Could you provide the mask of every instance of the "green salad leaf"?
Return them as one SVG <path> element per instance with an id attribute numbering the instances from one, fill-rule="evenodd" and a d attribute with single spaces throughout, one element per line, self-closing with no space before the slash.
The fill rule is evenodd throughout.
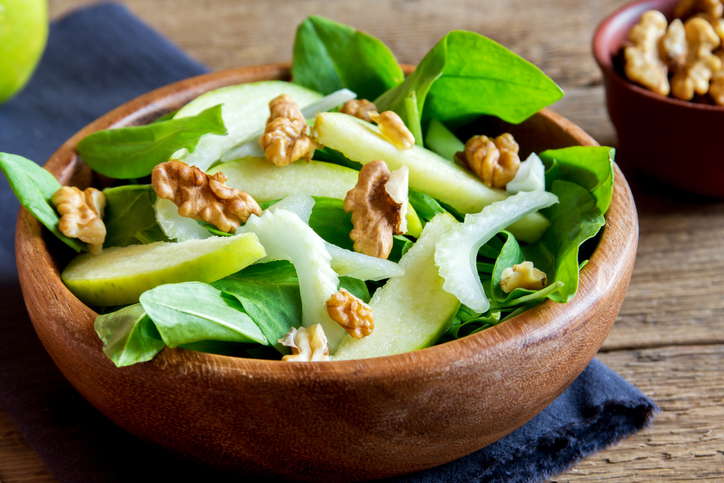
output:
<path id="1" fill-rule="evenodd" d="M 550 190 L 553 182 L 558 179 L 572 181 L 587 189 L 596 200 L 596 206 L 601 213 L 606 213 L 612 198 L 614 177 L 613 162 L 614 164 L 615 149 L 603 146 L 575 146 L 561 149 L 543 151 L 539 156 L 547 168 L 546 177 L 546 189 Z"/>
<path id="2" fill-rule="evenodd" d="M 117 246 L 121 247 L 141 243 L 149 243 L 157 241 L 169 241 L 156 221 L 156 215 L 152 205 L 156 196 L 152 185 L 128 185 L 112 188 L 108 188 L 103 191 L 107 202 L 103 219 L 107 231 L 104 247 Z"/>
<path id="3" fill-rule="evenodd" d="M 57 237 L 76 251 L 88 250 L 86 244 L 76 239 L 68 237 L 61 233 L 58 227 L 59 217 L 51 200 L 54 193 L 62 187 L 52 174 L 32 161 L 20 156 L 6 153 L 0 153 L 0 169 L 7 178 L 11 188 L 20 202 L 20 204 L 32 214 Z"/>
<path id="4" fill-rule="evenodd" d="M 264 345 L 268 345 L 267 339 L 251 318 L 243 311 L 241 305 L 235 300 L 223 296 L 221 291 L 207 284 L 198 282 L 187 282 L 183 283 L 162 285 L 143 293 L 139 299 L 142 306 L 155 325 L 162 339 L 167 346 L 172 347 L 204 340 L 210 340 L 230 342 L 254 342 Z"/>
<path id="5" fill-rule="evenodd" d="M 372 99 L 403 81 L 404 75 L 393 54 L 381 41 L 370 35 L 343 24 L 315 15 L 305 19 L 298 27 L 293 50 L 292 78 L 294 83 L 326 95 L 343 88 L 349 88 L 361 98 Z"/>
<path id="6" fill-rule="evenodd" d="M 141 305 L 137 303 L 107 314 L 100 315 L 95 319 L 94 327 L 96 332 L 104 344 L 103 352 L 118 368 L 150 360 L 166 346 L 156 327 Z"/>
<path id="7" fill-rule="evenodd" d="M 289 331 L 290 327 L 299 327 L 302 317 L 302 304 L 297 276 L 294 267 L 290 262 L 282 260 L 252 265 L 232 275 L 213 283 L 212 286 L 221 291 L 227 296 L 235 298 L 242 306 L 244 310 L 260 329 L 268 341 L 274 344 Z"/>
<path id="8" fill-rule="evenodd" d="M 459 125 L 464 124 L 483 114 L 494 115 L 508 122 L 519 123 L 563 96 L 563 91 L 537 67 L 495 42 L 476 33 L 465 31 L 451 31 L 433 47 L 403 83 L 384 93 L 374 101 L 380 112 L 387 110 L 393 110 L 406 120 L 405 100 L 413 90 L 417 96 L 418 107 L 423 119 L 436 118 L 441 122 Z"/>
<path id="9" fill-rule="evenodd" d="M 550 295 L 551 299 L 557 302 L 569 302 L 577 292 L 579 276 L 579 264 L 578 255 L 580 244 L 596 235 L 605 222 L 604 216 L 596 205 L 596 200 L 587 189 L 575 183 L 562 180 L 554 180 L 550 191 L 558 197 L 559 203 L 548 208 L 544 212 L 552 224 L 537 244 L 521 247 L 526 259 L 533 261 L 535 266 L 546 273 L 549 283 L 561 282 L 565 285 L 561 289 Z"/>
<path id="10" fill-rule="evenodd" d="M 218 105 L 209 108 L 194 116 L 167 120 L 146 125 L 110 129 L 96 132 L 82 139 L 77 146 L 78 153 L 85 163 L 98 173 L 117 179 L 136 179 L 149 175 L 156 165 L 169 160 L 172 154 L 180 149 L 185 148 L 193 152 L 201 137 L 207 134 L 223 135 L 227 133 L 221 114 L 222 106 Z"/>

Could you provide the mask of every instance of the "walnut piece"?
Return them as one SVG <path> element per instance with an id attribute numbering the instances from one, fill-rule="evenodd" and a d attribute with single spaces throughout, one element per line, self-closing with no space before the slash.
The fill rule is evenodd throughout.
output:
<path id="1" fill-rule="evenodd" d="M 495 188 L 504 188 L 509 182 L 513 180 L 520 166 L 519 151 L 519 146 L 510 133 L 504 133 L 493 140 L 483 135 L 477 135 L 472 137 L 466 142 L 464 151 L 456 153 L 456 161 L 474 171 L 486 185 Z"/>
<path id="2" fill-rule="evenodd" d="M 377 108 L 374 103 L 366 99 L 354 99 L 346 102 L 340 110 L 340 112 L 353 116 L 368 122 L 372 121 L 369 115 L 369 111 L 377 112 Z"/>
<path id="3" fill-rule="evenodd" d="M 107 230 L 102 220 L 104 209 L 106 205 L 106 195 L 95 188 L 88 188 L 83 191 L 75 187 L 63 186 L 52 195 L 51 200 L 61 217 L 59 221 L 59 231 L 70 238 L 77 238 L 88 244 L 89 251 L 94 254 L 101 253 Z"/>
<path id="4" fill-rule="evenodd" d="M 671 81 L 671 90 L 674 97 L 684 100 L 691 100 L 696 92 L 702 96 L 709 91 L 709 83 L 713 73 L 721 69 L 722 60 L 711 52 L 720 45 L 721 41 L 710 24 L 702 18 L 695 17 L 686 21 L 684 25 L 688 47 L 686 58 L 682 66 L 675 71 Z"/>
<path id="5" fill-rule="evenodd" d="M 291 120 L 299 121 L 300 124 L 305 125 L 306 121 L 301 110 L 295 101 L 289 96 L 285 94 L 282 94 L 271 100 L 269 104 L 270 114 L 269 118 L 267 120 L 267 124 L 271 123 L 274 119 L 281 118 L 287 118 Z"/>
<path id="6" fill-rule="evenodd" d="M 393 111 L 386 111 L 380 114 L 375 111 L 369 111 L 368 115 L 378 126 L 382 135 L 399 150 L 411 149 L 415 143 L 415 138 L 399 116 Z"/>
<path id="7" fill-rule="evenodd" d="M 643 13 L 639 21 L 631 30 L 629 34 L 629 44 L 624 50 L 624 69 L 628 79 L 638 83 L 650 90 L 665 96 L 669 94 L 670 88 L 668 77 L 668 70 L 661 51 L 661 41 L 667 30 L 667 22 L 665 17 L 661 12 L 650 10 Z"/>
<path id="8" fill-rule="evenodd" d="M 349 335 L 357 339 L 361 339 L 371 334 L 374 329 L 373 316 L 371 307 L 350 293 L 346 289 L 342 288 L 328 299 L 326 303 L 328 313 L 331 318 L 345 329 Z"/>
<path id="9" fill-rule="evenodd" d="M 709 94 L 717 105 L 724 105 L 724 50 L 718 50 L 715 54 L 722 62 L 722 67 L 712 75 L 711 83 L 709 90 Z"/>
<path id="10" fill-rule="evenodd" d="M 544 272 L 534 267 L 533 263 L 529 261 L 525 261 L 507 268 L 502 272 L 500 286 L 504 293 L 510 293 L 517 288 L 533 290 L 539 290 L 545 287 L 547 283 L 547 278 Z"/>
<path id="11" fill-rule="evenodd" d="M 403 203 L 396 200 L 386 188 L 391 175 L 385 161 L 377 160 L 364 165 L 360 171 L 356 186 L 347 193 L 343 205 L 344 211 L 352 213 L 352 222 L 354 227 L 350 234 L 350 238 L 354 241 L 354 251 L 386 260 L 389 255 L 393 244 L 393 234 L 403 234 L 404 217 L 403 212 Z"/>
<path id="12" fill-rule="evenodd" d="M 291 328 L 289 332 L 282 338 L 277 341 L 281 344 L 291 348 L 292 354 L 283 356 L 281 361 L 294 362 L 327 361 L 330 359 L 326 336 L 320 324 L 316 324 L 310 327 Z"/>
<path id="13" fill-rule="evenodd" d="M 309 136 L 309 128 L 303 115 L 295 101 L 287 95 L 283 94 L 269 101 L 270 113 L 264 133 L 260 139 L 260 144 L 268 160 L 278 166 L 283 167 L 303 158 L 309 162 L 318 146 Z"/>
<path id="14" fill-rule="evenodd" d="M 179 215 L 212 224 L 221 231 L 228 232 L 233 232 L 239 227 L 241 222 L 246 222 L 251 214 L 259 215 L 261 211 L 260 207 L 251 196 L 237 189 L 225 186 L 226 176 L 219 171 L 213 175 L 208 175 L 198 168 L 176 160 L 172 160 L 156 166 L 152 172 L 152 182 L 155 192 L 159 197 L 173 201 L 178 207 Z"/>
<path id="15" fill-rule="evenodd" d="M 686 19 L 695 14 L 701 13 L 714 18 L 721 17 L 724 12 L 724 6 L 720 0 L 682 0 L 676 7 L 674 11 L 674 17 L 684 19 Z"/>
<path id="16" fill-rule="evenodd" d="M 668 69 L 671 70 L 681 67 L 685 62 L 688 49 L 684 25 L 680 19 L 674 19 L 668 27 L 666 33 L 661 40 L 661 54 L 668 65 Z"/>

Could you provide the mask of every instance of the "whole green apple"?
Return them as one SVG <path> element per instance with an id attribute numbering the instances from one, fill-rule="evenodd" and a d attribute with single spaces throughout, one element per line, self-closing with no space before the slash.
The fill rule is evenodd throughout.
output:
<path id="1" fill-rule="evenodd" d="M 0 0 L 0 104 L 18 92 L 29 80 L 41 56 L 46 44 L 48 33 L 48 10 L 46 0 Z"/>

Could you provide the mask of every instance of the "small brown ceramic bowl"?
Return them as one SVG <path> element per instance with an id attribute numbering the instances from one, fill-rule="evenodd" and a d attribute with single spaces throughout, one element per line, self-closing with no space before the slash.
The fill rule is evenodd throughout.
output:
<path id="1" fill-rule="evenodd" d="M 358 481 L 408 473 L 445 463 L 484 447 L 524 424 L 561 394 L 591 361 L 606 337 L 620 309 L 634 263 L 638 234 L 637 216 L 631 193 L 621 172 L 616 168 L 615 187 L 606 225 L 588 264 L 582 269 L 579 292 L 569 304 L 545 302 L 496 327 L 462 339 L 415 352 L 367 360 L 300 363 L 235 358 L 167 348 L 152 361 L 118 369 L 102 354 L 102 344 L 92 328 L 96 313 L 76 299 L 61 282 L 59 261 L 49 248 L 54 242 L 28 212 L 21 210 L 17 226 L 16 250 L 21 284 L 29 314 L 43 344 L 65 376 L 85 398 L 110 419 L 128 431 L 190 459 L 235 472 L 311 481 Z M 180 107 L 205 91 L 228 85 L 261 80 L 289 78 L 289 65 L 266 65 L 214 73 L 178 82 L 140 97 L 103 116 L 67 141 L 44 165 L 63 183 L 81 183 L 88 176 L 74 149 L 78 141 L 95 130 L 146 123 Z M 546 108 L 519 126 L 506 126 L 528 150 L 597 144 L 584 131 Z"/>
<path id="2" fill-rule="evenodd" d="M 724 106 L 720 106 L 683 101 L 653 93 L 627 80 L 623 74 L 619 55 L 622 44 L 628 37 L 629 31 L 638 21 L 643 12 L 650 10 L 660 10 L 671 21 L 673 9 L 681 0 L 646 0 L 628 4 L 605 19 L 597 28 L 593 41 L 593 54 L 602 72 L 609 115 L 618 133 L 619 147 L 617 154 L 622 163 L 632 166 L 649 175 L 670 185 L 695 193 L 724 198 L 724 151 L 722 147 L 722 129 L 724 125 Z"/>

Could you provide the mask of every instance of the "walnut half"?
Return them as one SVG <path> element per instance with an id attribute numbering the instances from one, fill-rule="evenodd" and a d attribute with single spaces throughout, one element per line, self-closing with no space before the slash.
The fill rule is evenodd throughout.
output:
<path id="1" fill-rule="evenodd" d="M 251 196 L 237 189 L 225 186 L 226 176 L 220 172 L 210 176 L 197 167 L 187 165 L 177 160 L 172 160 L 156 166 L 152 172 L 152 184 L 157 195 L 162 198 L 172 200 L 178 207 L 178 215 L 209 223 L 217 227 L 220 231 L 233 232 L 239 227 L 241 222 L 246 222 L 251 214 L 259 215 L 261 211 L 260 207 Z"/>
<path id="2" fill-rule="evenodd" d="M 70 238 L 77 238 L 87 243 L 90 252 L 96 254 L 101 252 L 106 233 L 106 229 L 102 219 L 106 201 L 105 194 L 94 188 L 88 188 L 83 191 L 75 187 L 63 186 L 52 195 L 51 200 L 61 217 L 59 221 L 59 231 Z"/>
<path id="3" fill-rule="evenodd" d="M 282 338 L 277 341 L 284 346 L 290 347 L 292 354 L 283 356 L 281 361 L 294 362 L 327 361 L 330 359 L 326 336 L 320 324 L 316 324 L 310 327 L 291 328 L 289 332 Z"/>
<path id="4" fill-rule="evenodd" d="M 547 283 L 547 277 L 544 272 L 534 267 L 533 263 L 529 261 L 525 261 L 507 268 L 502 272 L 500 286 L 504 293 L 510 293 L 517 288 L 533 290 L 539 290 L 545 287 Z"/>
<path id="5" fill-rule="evenodd" d="M 359 173 L 358 181 L 355 187 L 347 193 L 343 205 L 344 211 L 352 213 L 352 222 L 354 227 L 350 234 L 350 238 L 354 241 L 354 250 L 360 253 L 384 259 L 388 257 L 393 245 L 393 234 L 405 234 L 405 209 L 407 205 L 406 201 L 397 199 L 388 191 L 387 186 L 391 174 L 385 162 L 380 160 L 376 160 L 364 165 Z M 404 166 L 403 172 L 407 170 Z"/>
<path id="6" fill-rule="evenodd" d="M 510 133 L 505 133 L 493 139 L 483 135 L 472 136 L 466 143 L 464 151 L 456 154 L 456 160 L 474 171 L 486 185 L 495 188 L 505 188 L 508 183 L 513 180 L 520 166 L 519 151 L 519 146 Z"/>
<path id="7" fill-rule="evenodd" d="M 351 336 L 357 339 L 361 339 L 371 334 L 374 329 L 373 314 L 371 307 L 345 289 L 342 288 L 328 299 L 326 303 L 328 313 L 333 320 L 341 325 L 347 332 Z"/>
<path id="8" fill-rule="evenodd" d="M 411 149 L 415 143 L 415 138 L 399 116 L 393 111 L 386 111 L 380 114 L 375 111 L 369 111 L 368 115 L 378 126 L 382 135 L 393 145 L 399 150 Z"/>
<path id="9" fill-rule="evenodd" d="M 260 140 L 260 144 L 267 159 L 279 167 L 283 167 L 303 158 L 310 162 L 317 147 L 316 142 L 309 137 L 309 129 L 302 113 L 295 101 L 285 93 L 269 101 L 270 114 L 265 130 Z"/>
<path id="10" fill-rule="evenodd" d="M 369 114 L 371 112 L 377 112 L 377 108 L 374 103 L 366 99 L 353 99 L 346 102 L 340 110 L 340 112 L 353 116 L 368 122 L 372 121 Z"/>

